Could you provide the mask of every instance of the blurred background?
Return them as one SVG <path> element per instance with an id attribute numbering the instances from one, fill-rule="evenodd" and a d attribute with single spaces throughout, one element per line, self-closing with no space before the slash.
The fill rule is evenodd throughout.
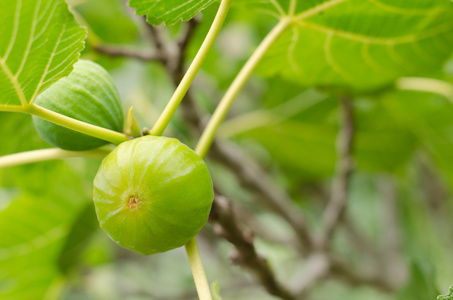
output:
<path id="1" fill-rule="evenodd" d="M 343 99 L 350 103 L 354 128 L 351 154 L 353 158 L 347 189 L 347 206 L 331 237 L 328 253 L 330 266 L 325 268 L 325 258 L 313 257 L 302 243 L 295 222 L 288 221 L 288 211 L 304 217 L 306 230 L 314 236 L 322 230 L 323 214 L 336 188 L 332 186 L 338 173 L 342 129 L 346 122 L 341 101 L 323 90 L 301 85 L 277 74 L 269 76 L 264 69 L 259 69 L 240 94 L 218 134 L 217 141 L 207 161 L 221 205 L 214 211 L 239 226 L 242 239 L 262 258 L 266 259 L 273 279 L 262 279 L 263 269 L 250 267 L 243 260 L 246 256 L 228 241 L 227 222 L 216 214 L 199 235 L 200 248 L 209 280 L 218 282 L 223 299 L 291 299 L 285 296 L 273 296 L 265 290 L 275 280 L 286 289 L 304 290 L 295 298 L 317 300 L 373 300 L 434 299 L 453 283 L 453 223 L 452 219 L 453 149 L 453 58 L 435 70 L 430 70 L 430 78 L 419 82 L 399 80 L 373 92 Z M 196 292 L 184 248 L 145 257 L 118 247 L 99 229 L 92 202 L 92 181 L 101 161 L 97 159 L 67 159 L 0 169 L 0 299 L 128 300 L 151 299 L 197 299 Z M 89 36 L 81 58 L 92 60 L 104 66 L 113 76 L 120 92 L 125 113 L 131 106 L 141 127 L 151 127 L 173 93 L 179 74 L 158 61 L 127 57 L 139 53 L 153 53 L 153 30 L 120 0 L 70 0 L 78 22 L 88 28 Z M 202 128 L 230 84 L 251 53 L 276 22 L 272 16 L 256 14 L 233 7 L 225 25 L 185 100 L 165 133 L 194 148 Z M 50 147 L 40 139 L 33 127 L 30 116 L 0 112 L 0 155 Z M 186 67 L 197 51 L 215 15 L 218 5 L 212 5 L 190 23 L 156 28 L 171 55 L 178 51 L 176 44 L 189 30 L 193 31 L 182 64 Z M 272 206 L 273 200 L 282 200 L 283 211 Z M 431 92 L 407 90 L 417 88 Z"/>

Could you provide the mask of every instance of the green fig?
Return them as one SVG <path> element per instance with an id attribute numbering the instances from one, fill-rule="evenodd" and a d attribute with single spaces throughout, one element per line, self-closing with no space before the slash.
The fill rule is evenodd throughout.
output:
<path id="1" fill-rule="evenodd" d="M 167 251 L 184 245 L 199 232 L 208 219 L 214 195 L 212 182 L 206 165 L 202 159 L 188 147 L 175 139 L 155 136 L 145 136 L 122 143 L 104 159 L 94 180 L 94 202 L 100 226 L 116 243 L 125 248 L 146 255 Z"/>
<path id="2" fill-rule="evenodd" d="M 120 101 L 118 91 L 113 81 L 108 72 L 96 63 L 86 60 L 80 60 L 74 65 L 74 69 L 69 76 L 61 79 L 50 87 L 37 97 L 35 104 L 64 115 L 81 121 L 116 131 L 121 132 L 123 128 L 123 124 L 124 120 Z M 35 127 L 42 138 L 50 144 L 63 149 L 79 151 L 92 149 L 106 144 L 109 142 L 80 133 L 34 116 L 33 120 Z"/>

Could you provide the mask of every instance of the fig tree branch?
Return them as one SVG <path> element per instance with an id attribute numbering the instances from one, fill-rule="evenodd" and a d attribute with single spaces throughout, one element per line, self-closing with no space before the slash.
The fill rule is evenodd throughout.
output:
<path id="1" fill-rule="evenodd" d="M 281 284 L 277 280 L 266 259 L 261 256 L 257 253 L 253 243 L 253 233 L 244 231 L 239 226 L 235 216 L 230 202 L 223 196 L 216 195 L 211 212 L 210 222 L 214 224 L 214 229 L 216 233 L 224 238 L 236 247 L 231 257 L 231 259 L 234 263 L 243 267 L 253 274 L 265 289 L 271 294 L 280 298 L 289 300 L 296 299 L 294 295 Z"/>
<path id="2" fill-rule="evenodd" d="M 187 49 L 192 39 L 199 24 L 199 20 L 195 17 L 188 21 L 186 26 L 185 31 L 182 36 L 177 42 L 178 52 L 175 67 L 175 73 L 184 73 L 185 67 L 184 65 L 186 56 Z"/>
<path id="3" fill-rule="evenodd" d="M 245 225 L 246 227 L 251 229 L 261 239 L 273 244 L 286 245 L 286 246 L 300 250 L 298 247 L 300 244 L 296 241 L 296 237 L 292 237 L 282 236 L 280 234 L 272 232 L 266 225 L 266 223 L 258 219 L 255 213 L 249 208 L 244 205 L 241 205 L 235 201 L 235 205 L 233 207 L 233 211 L 237 218 L 239 222 Z"/>
<path id="4" fill-rule="evenodd" d="M 354 122 L 353 109 L 351 104 L 351 100 L 347 97 L 342 97 L 340 100 L 341 125 L 337 143 L 337 150 L 338 158 L 336 174 L 333 180 L 330 200 L 329 200 L 322 219 L 322 225 L 319 240 L 319 247 L 323 249 L 328 247 L 329 242 L 334 231 L 343 217 L 346 208 L 348 193 L 349 180 L 354 167 L 354 160 L 352 155 L 352 151 L 354 135 Z"/>
<path id="5" fill-rule="evenodd" d="M 308 291 L 308 290 L 322 279 L 325 278 L 330 270 L 330 261 L 328 256 L 324 253 L 317 251 L 313 251 L 307 258 L 304 266 L 300 273 L 296 275 L 292 281 L 290 286 L 293 291 L 298 295 L 298 298 L 302 298 Z"/>
<path id="6" fill-rule="evenodd" d="M 105 45 L 93 45 L 94 49 L 98 52 L 113 57 L 125 57 L 134 58 L 143 61 L 162 61 L 164 58 L 157 52 L 151 52 L 149 53 L 142 50 L 140 51 L 136 50 Z"/>
<path id="7" fill-rule="evenodd" d="M 365 285 L 372 286 L 384 292 L 390 293 L 395 291 L 395 286 L 392 280 L 393 277 L 384 276 L 380 273 L 370 271 L 360 270 L 355 267 L 351 267 L 351 265 L 347 263 L 343 262 L 336 258 L 330 257 L 331 265 L 328 276 L 335 279 L 340 280 L 352 286 L 358 286 Z"/>

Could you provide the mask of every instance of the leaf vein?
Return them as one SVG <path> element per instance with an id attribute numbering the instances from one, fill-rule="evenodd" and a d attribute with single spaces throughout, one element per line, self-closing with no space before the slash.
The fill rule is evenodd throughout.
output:
<path id="1" fill-rule="evenodd" d="M 331 34 L 348 39 L 359 42 L 373 44 L 401 44 L 414 42 L 434 36 L 440 34 L 449 30 L 453 29 L 453 22 L 445 23 L 440 26 L 432 28 L 421 33 L 411 34 L 397 37 L 393 38 L 386 38 L 372 37 L 368 36 L 336 29 L 329 27 L 309 22 L 303 21 L 298 21 L 297 24 L 312 29 L 323 32 L 327 34 Z"/>
<path id="2" fill-rule="evenodd" d="M 22 8 L 22 0 L 17 0 L 17 4 L 16 9 L 14 16 L 13 30 L 12 33 L 11 38 L 6 51 L 3 58 L 5 62 L 6 62 L 13 47 L 14 46 L 18 31 L 20 18 L 20 12 Z"/>
<path id="3" fill-rule="evenodd" d="M 439 7 L 437 7 L 429 9 L 413 9 L 401 8 L 394 6 L 389 5 L 378 0 L 368 0 L 369 2 L 378 7 L 389 12 L 394 13 L 408 15 L 420 15 L 431 14 L 436 12 L 439 11 Z"/>
<path id="4" fill-rule="evenodd" d="M 325 11 L 333 7 L 349 0 L 330 0 L 305 11 L 295 16 L 293 20 L 296 22 L 310 17 L 317 14 Z"/>
<path id="5" fill-rule="evenodd" d="M 22 59 L 19 67 L 15 74 L 16 77 L 18 78 L 23 69 L 24 66 L 27 60 L 32 43 L 33 45 L 34 37 L 34 33 L 36 25 L 36 20 L 41 3 L 41 0 L 38 0 L 35 9 L 33 16 L 33 21 L 30 30 L 30 37 L 28 41 L 27 40 L 27 45 Z"/>
<path id="6" fill-rule="evenodd" d="M 66 23 L 62 28 L 62 29 L 49 58 L 49 60 L 37 86 L 35 91 L 32 97 L 30 102 L 32 103 L 39 93 L 42 86 L 42 84 L 44 80 L 47 75 L 48 71 L 49 68 L 52 63 L 53 59 L 55 55 L 55 52 L 59 45 L 61 39 L 64 33 L 66 28 Z"/>

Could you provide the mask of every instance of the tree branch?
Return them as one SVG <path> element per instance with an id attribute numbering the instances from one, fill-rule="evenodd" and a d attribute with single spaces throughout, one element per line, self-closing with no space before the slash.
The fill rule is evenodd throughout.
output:
<path id="1" fill-rule="evenodd" d="M 184 66 L 187 49 L 190 42 L 194 36 L 194 34 L 199 24 L 199 20 L 195 17 L 190 20 L 186 24 L 185 32 L 177 43 L 178 49 L 179 54 L 178 52 L 175 68 L 175 73 L 184 73 Z"/>
<path id="2" fill-rule="evenodd" d="M 125 57 L 134 58 L 143 61 L 162 61 L 163 59 L 159 53 L 148 53 L 140 52 L 135 50 L 115 47 L 111 46 L 103 45 L 95 45 L 94 48 L 96 51 L 109 56 L 114 57 Z"/>
<path id="3" fill-rule="evenodd" d="M 161 32 L 160 27 L 158 27 L 151 25 L 146 22 L 146 18 L 144 18 L 145 28 L 147 31 L 156 48 L 156 52 L 158 53 L 158 56 L 162 58 L 161 61 L 166 66 L 169 62 L 169 52 Z"/>
<path id="4" fill-rule="evenodd" d="M 296 249 L 299 245 L 295 239 L 291 237 L 282 236 L 269 230 L 269 228 L 262 223 L 256 216 L 252 211 L 243 205 L 238 205 L 236 202 L 233 209 L 238 221 L 245 225 L 248 229 L 249 228 L 258 235 L 261 239 L 274 244 L 285 245 Z"/>
<path id="5" fill-rule="evenodd" d="M 239 227 L 230 202 L 223 196 L 216 195 L 211 212 L 210 221 L 214 224 L 214 228 L 217 234 L 223 237 L 235 246 L 236 251 L 232 254 L 231 259 L 234 263 L 243 267 L 251 272 L 269 293 L 282 299 L 292 300 L 297 298 L 277 281 L 273 272 L 264 258 L 257 253 L 253 243 L 253 233 L 244 231 Z"/>
<path id="6" fill-rule="evenodd" d="M 357 270 L 350 265 L 340 261 L 337 259 L 331 258 L 331 267 L 329 272 L 329 276 L 340 280 L 352 286 L 366 285 L 374 287 L 382 291 L 389 293 L 395 291 L 394 285 L 391 281 L 391 277 L 382 276 L 378 273 L 374 273 Z"/>
<path id="7" fill-rule="evenodd" d="M 297 291 L 295 293 L 299 296 L 298 298 L 302 297 L 307 291 L 319 281 L 327 276 L 330 269 L 330 262 L 328 257 L 322 252 L 316 251 L 311 254 L 307 259 L 304 268 L 294 278 L 291 283 L 291 290 Z"/>
<path id="8" fill-rule="evenodd" d="M 352 149 L 354 134 L 354 129 L 353 110 L 350 99 L 347 97 L 342 97 L 340 100 L 340 108 L 343 121 L 337 141 L 337 149 L 338 157 L 337 174 L 333 180 L 331 196 L 323 216 L 320 236 L 318 246 L 323 249 L 327 248 L 331 237 L 335 229 L 342 218 L 345 211 L 348 194 L 349 179 L 354 167 L 354 160 L 352 156 Z"/>
<path id="9" fill-rule="evenodd" d="M 401 247 L 401 235 L 400 228 L 401 228 L 398 216 L 398 206 L 394 180 L 390 177 L 383 177 L 379 180 L 378 185 L 382 201 L 382 226 L 385 233 L 385 239 L 382 240 L 383 249 L 381 257 L 381 268 L 385 278 L 392 278 L 393 287 L 401 286 L 407 280 L 408 274 L 408 270 L 404 263 L 400 253 Z"/>

